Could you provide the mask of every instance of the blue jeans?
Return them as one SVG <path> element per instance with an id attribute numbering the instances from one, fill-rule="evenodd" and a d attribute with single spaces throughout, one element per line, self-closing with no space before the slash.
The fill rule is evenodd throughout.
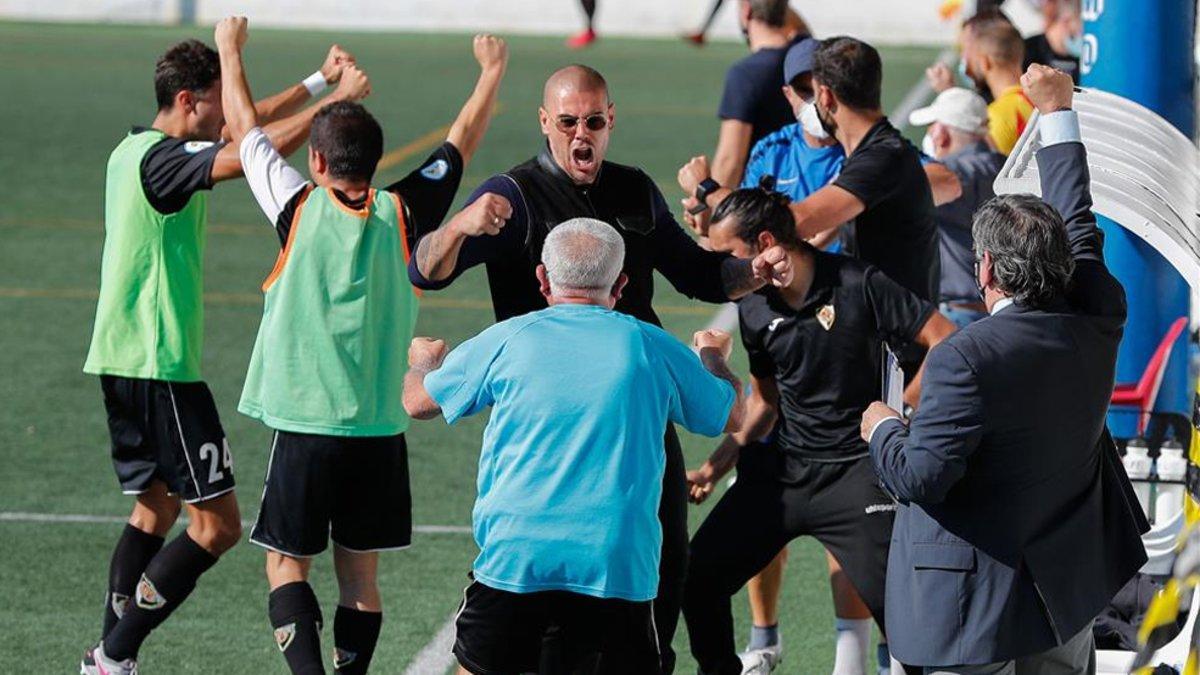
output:
<path id="1" fill-rule="evenodd" d="M 940 312 L 960 330 L 968 325 L 985 317 L 987 313 L 974 310 L 952 307 L 949 303 L 943 302 L 939 306 Z"/>

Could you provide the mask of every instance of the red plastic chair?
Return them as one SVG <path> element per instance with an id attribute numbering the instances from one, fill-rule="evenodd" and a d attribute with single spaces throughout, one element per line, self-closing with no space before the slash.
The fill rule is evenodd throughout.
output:
<path id="1" fill-rule="evenodd" d="M 1153 410 L 1164 374 L 1166 364 L 1176 341 L 1187 325 L 1187 317 L 1180 317 L 1170 327 L 1160 344 L 1156 349 L 1139 381 L 1135 383 L 1119 383 L 1115 386 L 1111 399 L 1111 405 L 1132 406 L 1138 409 L 1137 435 L 1143 435 L 1151 412 Z"/>

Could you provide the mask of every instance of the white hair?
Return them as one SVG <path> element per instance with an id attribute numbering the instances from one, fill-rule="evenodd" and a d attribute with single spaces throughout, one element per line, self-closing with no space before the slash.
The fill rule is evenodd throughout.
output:
<path id="1" fill-rule="evenodd" d="M 553 228 L 546 238 L 542 250 L 541 261 L 545 267 L 552 295 L 557 296 L 569 295 L 578 296 L 582 295 L 597 300 L 603 300 L 608 297 L 623 267 L 625 248 L 624 240 L 614 228 L 603 221 L 582 217 L 567 220 Z"/>

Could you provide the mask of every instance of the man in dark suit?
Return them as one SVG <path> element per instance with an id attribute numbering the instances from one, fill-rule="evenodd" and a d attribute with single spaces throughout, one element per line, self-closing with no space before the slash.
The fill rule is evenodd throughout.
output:
<path id="1" fill-rule="evenodd" d="M 968 326 L 931 350 L 926 360 L 919 410 L 909 426 L 882 403 L 874 403 L 863 416 L 862 429 L 882 484 L 900 502 L 889 556 L 885 621 L 892 653 L 902 662 L 924 667 L 926 673 L 1094 673 L 1093 619 L 1147 559 L 1139 535 L 1146 523 L 1134 513 L 1130 489 L 1104 425 L 1113 384 L 1116 355 L 1126 317 L 1125 292 L 1104 264 L 1101 234 L 1092 215 L 1086 154 L 1071 105 L 1072 81 L 1062 72 L 1034 64 L 1022 79 L 1026 93 L 1041 112 L 1041 149 L 1037 156 L 1044 201 L 1029 195 L 1002 196 L 986 203 L 975 216 L 973 230 L 979 281 L 990 316 Z"/>

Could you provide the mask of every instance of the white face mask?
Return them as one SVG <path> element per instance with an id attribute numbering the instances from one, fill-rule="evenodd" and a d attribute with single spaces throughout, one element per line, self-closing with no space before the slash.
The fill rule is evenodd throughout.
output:
<path id="1" fill-rule="evenodd" d="M 822 140 L 828 139 L 829 135 L 822 124 L 819 118 L 816 107 L 813 103 L 805 103 L 797 119 L 801 124 L 804 131 L 815 138 Z"/>
<path id="2" fill-rule="evenodd" d="M 936 158 L 936 149 L 931 135 L 927 132 L 924 136 L 922 141 L 921 148 L 924 154 L 932 158 Z"/>

